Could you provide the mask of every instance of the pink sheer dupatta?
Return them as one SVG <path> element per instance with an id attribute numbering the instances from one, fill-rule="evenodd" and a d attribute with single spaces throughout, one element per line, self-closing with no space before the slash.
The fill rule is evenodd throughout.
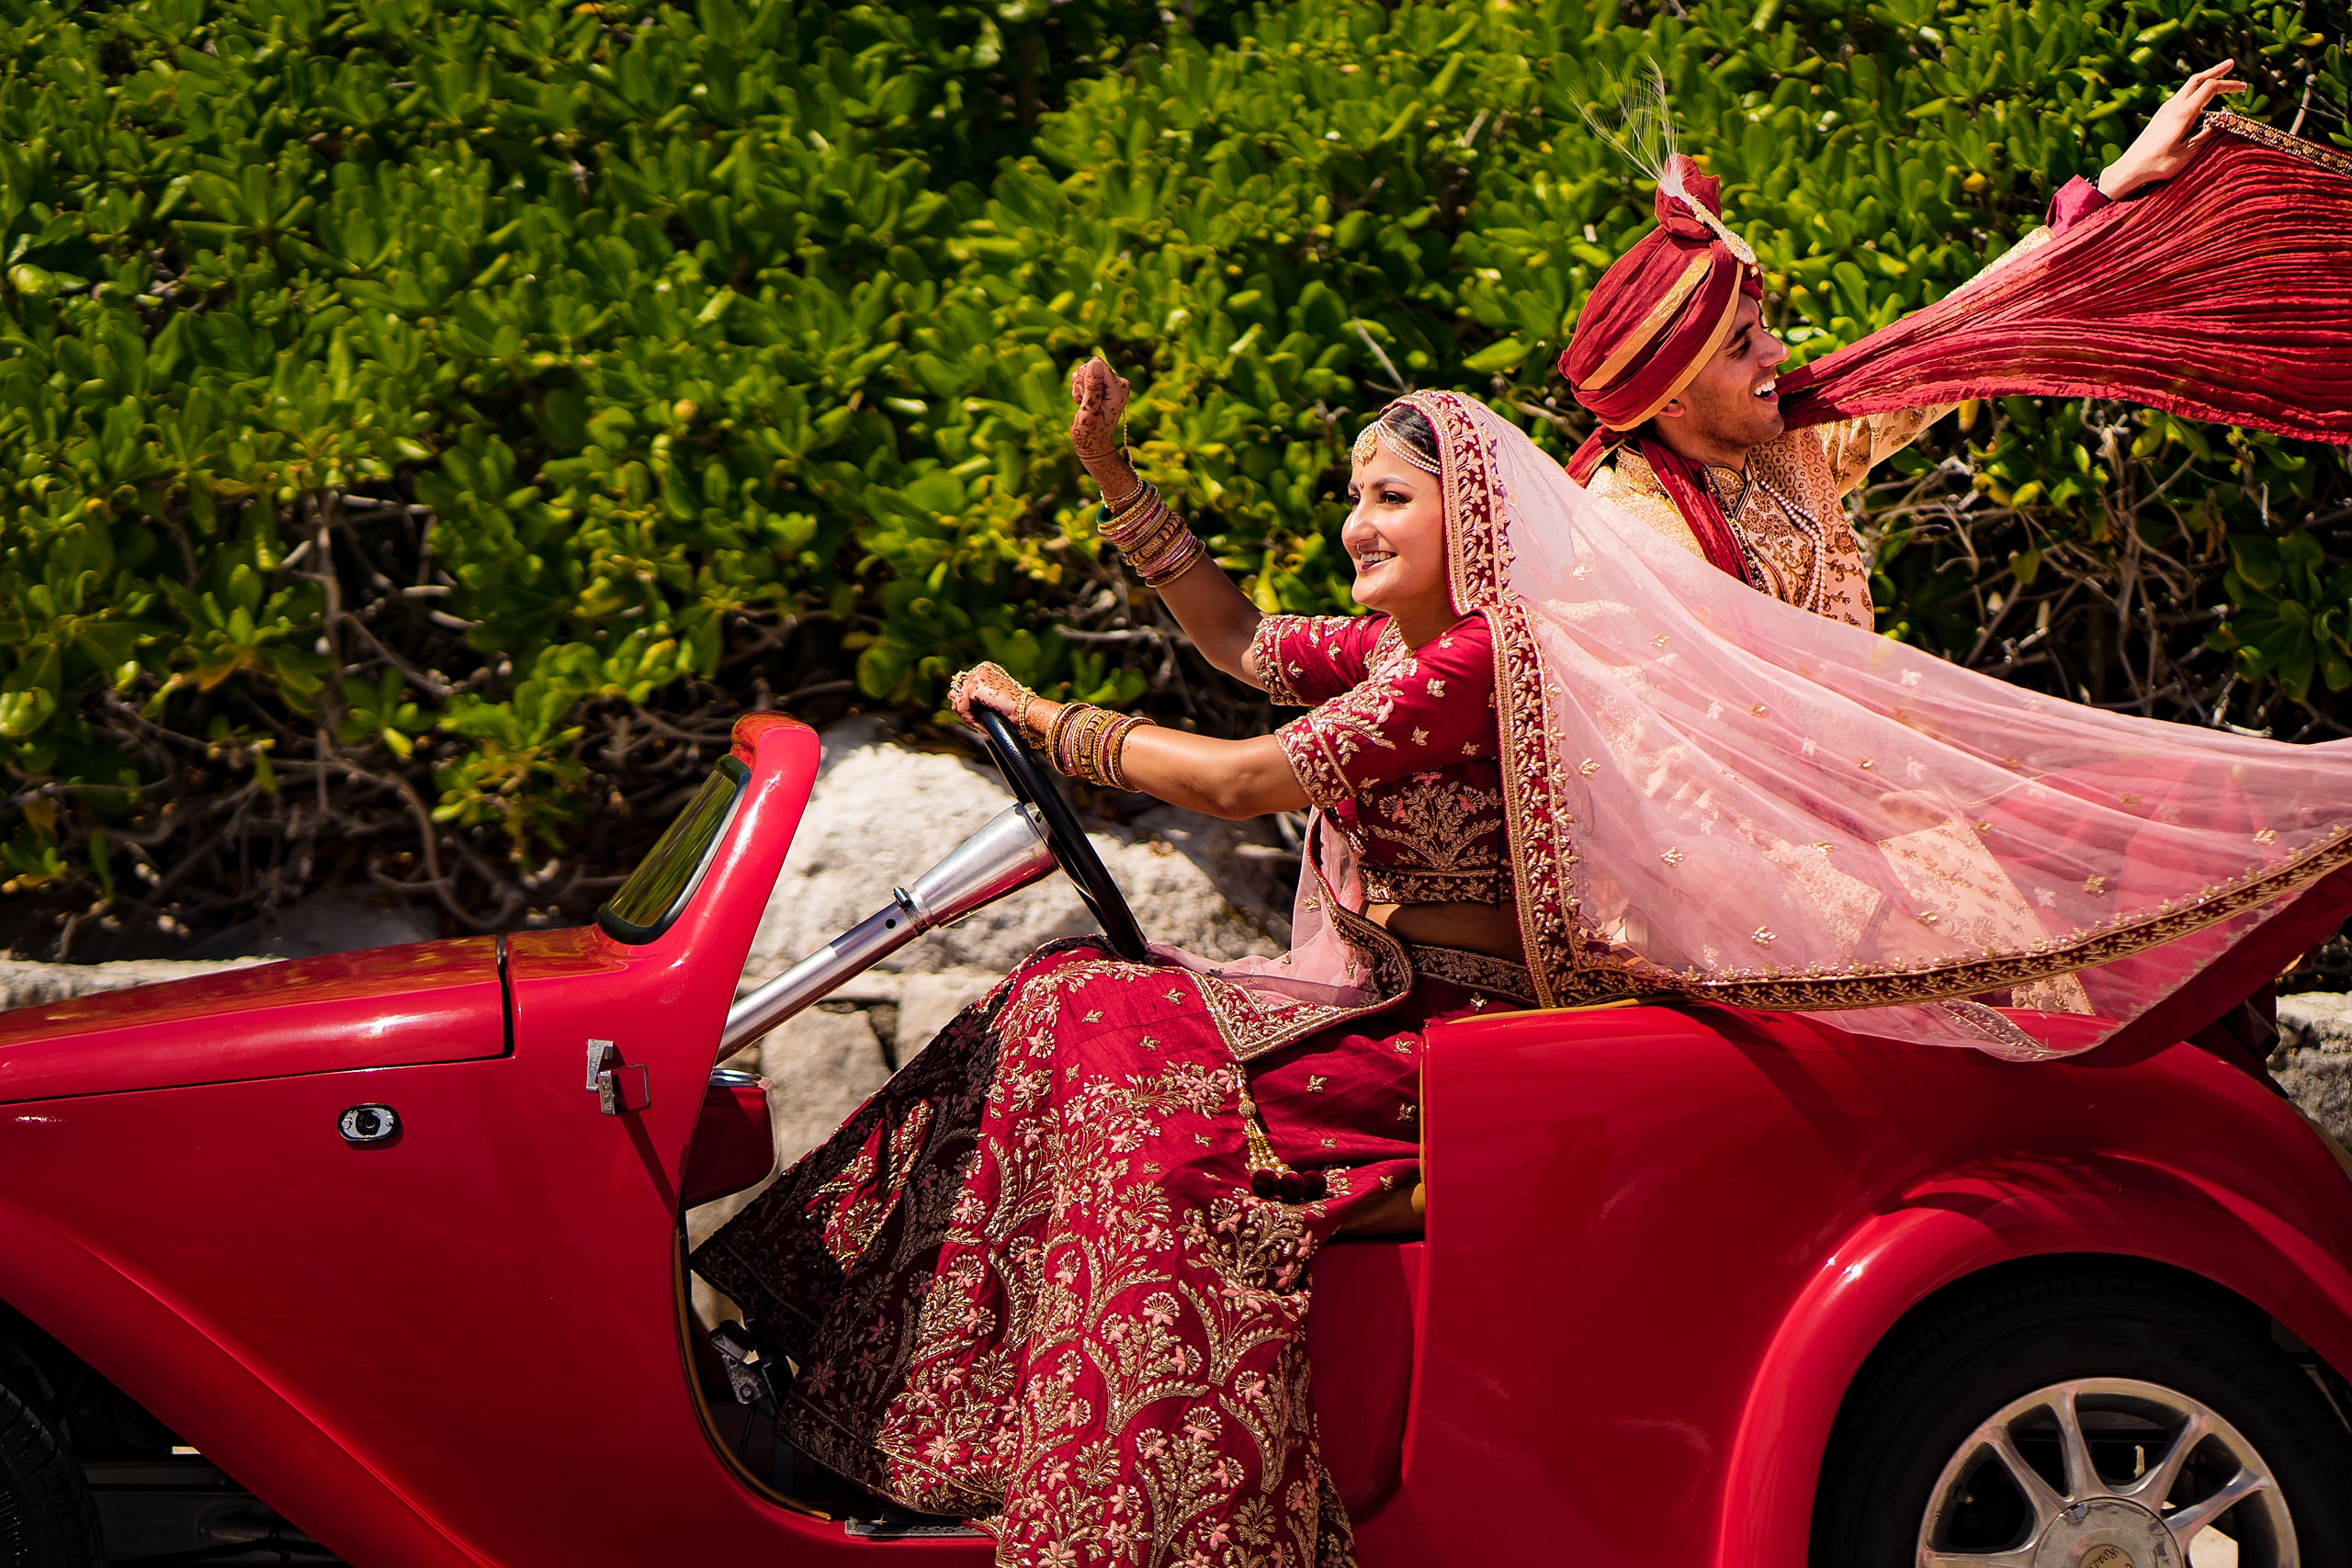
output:
<path id="1" fill-rule="evenodd" d="M 1860 1032 L 2030 1058 L 2085 1050 L 2159 1007 L 2352 858 L 2352 741 L 2301 747 L 2109 713 L 2024 691 L 1752 591 L 1589 494 L 1498 415 L 1455 393 L 1411 396 L 1439 434 L 1457 609 L 1484 612 L 1494 627 L 1505 791 L 1522 933 L 1541 1001 L 1556 1006 L 1622 994 L 1676 994 L 1744 1007 L 1819 1012 Z M 2053 1049 L 1981 999 L 1986 998 L 2102 1020 Z"/>

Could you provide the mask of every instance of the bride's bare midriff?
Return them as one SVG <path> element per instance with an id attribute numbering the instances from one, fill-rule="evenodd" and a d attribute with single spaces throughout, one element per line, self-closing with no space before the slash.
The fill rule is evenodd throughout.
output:
<path id="1" fill-rule="evenodd" d="M 1400 905 L 1374 905 L 1367 908 L 1366 916 L 1399 939 L 1409 943 L 1462 949 L 1523 963 L 1523 952 L 1515 904 L 1418 903 Z"/>

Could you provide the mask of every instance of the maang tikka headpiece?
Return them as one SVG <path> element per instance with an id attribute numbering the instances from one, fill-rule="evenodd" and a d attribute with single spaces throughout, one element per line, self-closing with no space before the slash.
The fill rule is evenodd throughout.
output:
<path id="1" fill-rule="evenodd" d="M 1396 454 L 1416 468 L 1435 477 L 1440 473 L 1435 460 L 1419 452 L 1399 434 L 1386 429 L 1385 419 L 1375 419 L 1363 429 L 1351 447 L 1351 459 L 1360 465 L 1371 460 L 1378 447 L 1381 436 L 1385 432 L 1391 436 L 1390 446 Z"/>

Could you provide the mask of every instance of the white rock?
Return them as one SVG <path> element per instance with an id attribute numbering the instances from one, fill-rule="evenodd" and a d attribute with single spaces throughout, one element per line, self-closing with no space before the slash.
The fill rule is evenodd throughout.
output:
<path id="1" fill-rule="evenodd" d="M 69 999 L 77 997 L 177 980 L 270 961 L 257 956 L 222 960 L 128 960 L 88 964 L 57 964 L 0 958 L 0 1010 Z"/>
<path id="2" fill-rule="evenodd" d="M 2341 1143 L 2352 1147 L 2352 994 L 2312 993 L 2279 998 L 2277 1008 L 2281 1039 L 2269 1062 L 2272 1072 L 2298 1105 Z"/>
<path id="3" fill-rule="evenodd" d="M 2278 1018 L 2283 1048 L 2352 1054 L 2352 993 L 2310 993 L 2280 997 L 2278 1001 Z"/>
<path id="4" fill-rule="evenodd" d="M 865 1011 L 818 1010 L 804 1014 L 768 1036 L 761 1044 L 760 1058 L 781 1162 L 788 1164 L 826 1138 L 888 1079 L 888 1072 L 878 1040 Z"/>
<path id="5" fill-rule="evenodd" d="M 899 993 L 895 1026 L 897 1060 L 903 1064 L 938 1034 L 958 1012 L 985 997 L 1003 976 L 999 973 L 978 968 L 959 968 L 903 976 Z"/>

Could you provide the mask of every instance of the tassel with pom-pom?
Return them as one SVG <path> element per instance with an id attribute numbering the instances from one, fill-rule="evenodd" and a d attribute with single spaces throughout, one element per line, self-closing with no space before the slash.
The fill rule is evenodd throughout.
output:
<path id="1" fill-rule="evenodd" d="M 1257 1108 L 1245 1089 L 1241 1094 L 1239 1109 L 1245 1119 L 1251 1191 L 1259 1198 L 1295 1205 L 1317 1201 L 1329 1195 L 1329 1182 L 1320 1171 L 1299 1171 L 1288 1166 L 1274 1150 L 1263 1128 Z"/>

